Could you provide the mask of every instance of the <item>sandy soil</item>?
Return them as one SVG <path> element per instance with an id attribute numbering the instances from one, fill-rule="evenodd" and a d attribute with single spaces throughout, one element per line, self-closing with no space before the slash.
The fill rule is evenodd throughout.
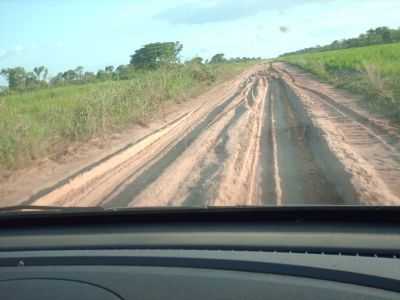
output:
<path id="1" fill-rule="evenodd" d="M 21 204 L 74 206 L 135 207 L 162 206 L 230 206 L 255 205 L 284 205 L 399 204 L 400 190 L 397 184 L 400 174 L 397 144 L 392 141 L 397 138 L 395 129 L 388 123 L 363 111 L 351 97 L 321 83 L 297 69 L 284 64 L 275 64 L 271 68 L 262 65 L 249 69 L 235 79 L 220 85 L 201 96 L 177 106 L 171 106 L 158 121 L 150 122 L 147 128 L 136 126 L 117 136 L 109 138 L 94 146 L 94 142 L 83 145 L 79 150 L 66 155 L 62 161 L 46 161 L 32 169 L 21 171 L 0 183 L 1 205 Z"/>
<path id="2" fill-rule="evenodd" d="M 283 79 L 298 97 L 311 119 L 314 126 L 320 129 L 329 148 L 343 169 L 343 175 L 348 178 L 353 186 L 355 195 L 347 198 L 359 199 L 362 203 L 375 205 L 400 204 L 400 140 L 399 129 L 393 126 L 386 120 L 370 113 L 362 107 L 360 98 L 345 92 L 335 89 L 331 86 L 320 82 L 308 74 L 295 67 L 282 63 L 278 63 L 273 66 L 280 74 Z"/>
<path id="3" fill-rule="evenodd" d="M 52 191 L 61 187 L 80 175 L 89 171 L 132 146 L 161 129 L 168 126 L 199 107 L 217 103 L 232 94 L 241 83 L 251 74 L 255 72 L 253 68 L 244 72 L 232 80 L 219 84 L 209 91 L 198 97 L 179 104 L 174 104 L 168 103 L 165 108 L 144 126 L 139 125 L 135 125 L 120 133 L 93 140 L 87 143 L 71 145 L 67 151 L 61 156 L 47 158 L 39 161 L 32 167 L 9 174 L 0 177 L 0 206 L 23 204 L 30 204 Z"/>

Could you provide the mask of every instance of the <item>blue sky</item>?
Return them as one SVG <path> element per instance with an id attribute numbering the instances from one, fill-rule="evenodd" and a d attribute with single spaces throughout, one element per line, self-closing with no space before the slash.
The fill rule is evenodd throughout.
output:
<path id="1" fill-rule="evenodd" d="M 285 52 L 316 45 L 329 43 L 334 40 L 356 36 L 370 28 L 379 26 L 400 27 L 400 0 L 392 0 L 240 0 L 88 0 L 0 0 L 0 68 L 19 66 L 31 69 L 35 66 L 47 65 L 51 74 L 81 65 L 87 70 L 93 71 L 108 65 L 126 64 L 134 50 L 149 42 L 164 41 L 180 41 L 184 44 L 183 59 L 198 55 L 207 58 L 218 52 L 223 52 L 228 56 L 252 56 L 273 57 Z"/>

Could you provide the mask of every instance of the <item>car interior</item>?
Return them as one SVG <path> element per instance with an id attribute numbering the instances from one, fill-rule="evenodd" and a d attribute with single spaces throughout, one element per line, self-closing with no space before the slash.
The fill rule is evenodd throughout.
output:
<path id="1" fill-rule="evenodd" d="M 400 249 L 398 209 L 379 207 L 307 207 L 280 208 L 257 208 L 161 209 L 86 212 L 52 213 L 37 211 L 25 213 L 23 218 L 17 214 L 8 214 L 0 219 L 0 293 L 4 299 L 80 299 L 304 299 L 400 299 Z"/>

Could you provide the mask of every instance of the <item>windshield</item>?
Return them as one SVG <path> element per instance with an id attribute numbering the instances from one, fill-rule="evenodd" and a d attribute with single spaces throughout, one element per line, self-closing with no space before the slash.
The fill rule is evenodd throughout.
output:
<path id="1" fill-rule="evenodd" d="M 196 0 L 38 1 L 8 0 L 0 2 L 0 207 L 17 206 L 133 208 L 140 207 L 187 207 L 345 205 L 400 205 L 400 4 L 398 0 L 375 1 L 371 0 L 289 0 L 273 1 Z"/>

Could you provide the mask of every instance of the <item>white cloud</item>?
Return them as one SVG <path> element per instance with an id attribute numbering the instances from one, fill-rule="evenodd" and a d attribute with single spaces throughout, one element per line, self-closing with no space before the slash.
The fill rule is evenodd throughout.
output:
<path id="1" fill-rule="evenodd" d="M 228 0 L 216 0 L 212 1 L 208 1 L 184 3 L 177 6 L 168 8 L 155 16 L 160 19 L 165 20 L 173 24 L 203 24 L 215 22 L 235 21 L 236 20 L 257 15 L 265 11 L 273 12 L 278 11 L 282 12 L 283 10 L 295 7 L 299 5 L 316 2 L 319 3 L 325 3 L 329 0 L 321 1 L 323 0 L 282 0 L 278 1 L 272 0 L 248 0 L 244 1 Z"/>
<path id="2" fill-rule="evenodd" d="M 17 55 L 26 50 L 25 48 L 20 45 L 17 45 L 15 48 L 6 50 L 7 49 L 0 49 L 0 60 L 4 60 L 16 55 Z"/>
<path id="3" fill-rule="evenodd" d="M 20 45 L 17 45 L 15 48 L 15 52 L 20 52 L 24 50 L 24 47 Z"/>

